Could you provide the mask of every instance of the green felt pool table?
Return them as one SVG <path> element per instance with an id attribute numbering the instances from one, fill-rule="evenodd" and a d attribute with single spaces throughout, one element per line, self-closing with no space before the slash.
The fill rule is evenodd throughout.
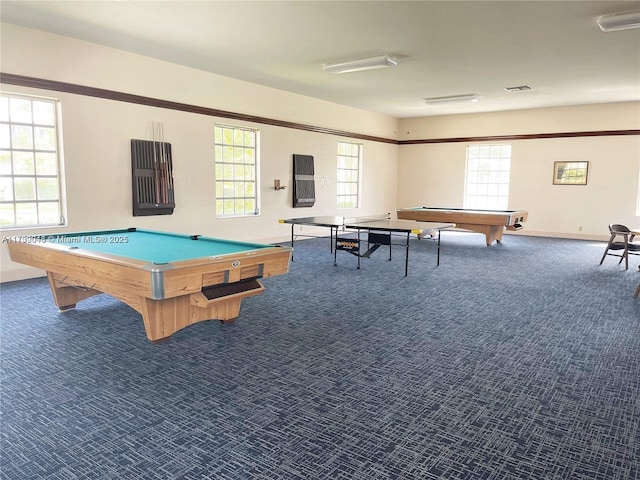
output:
<path id="1" fill-rule="evenodd" d="M 166 340 L 175 332 L 196 322 L 213 319 L 229 322 L 238 317 L 242 299 L 262 293 L 265 289 L 259 278 L 288 273 L 291 257 L 291 248 L 270 245 L 129 228 L 128 229 L 5 238 L 13 261 L 45 270 L 56 305 L 62 310 L 74 308 L 77 302 L 98 293 L 107 293 L 129 305 L 142 315 L 147 338 L 155 342 Z"/>

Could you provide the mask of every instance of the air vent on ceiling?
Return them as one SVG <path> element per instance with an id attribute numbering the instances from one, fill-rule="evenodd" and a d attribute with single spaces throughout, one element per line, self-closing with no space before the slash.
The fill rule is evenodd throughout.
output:
<path id="1" fill-rule="evenodd" d="M 533 89 L 529 86 L 525 85 L 520 85 L 522 86 L 505 87 L 505 89 L 506 91 L 511 93 L 525 91 Z"/>

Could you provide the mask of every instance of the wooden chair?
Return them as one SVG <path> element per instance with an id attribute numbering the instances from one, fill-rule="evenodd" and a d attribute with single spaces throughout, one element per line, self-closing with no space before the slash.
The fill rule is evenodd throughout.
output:
<path id="1" fill-rule="evenodd" d="M 613 224 L 608 226 L 611 235 L 605 251 L 600 262 L 601 266 L 607 255 L 611 256 L 620 257 L 619 264 L 625 259 L 625 270 L 628 269 L 628 258 L 629 254 L 640 255 L 640 244 L 633 242 L 634 235 L 628 227 L 618 224 Z M 611 251 L 621 251 L 621 253 L 611 253 Z"/>

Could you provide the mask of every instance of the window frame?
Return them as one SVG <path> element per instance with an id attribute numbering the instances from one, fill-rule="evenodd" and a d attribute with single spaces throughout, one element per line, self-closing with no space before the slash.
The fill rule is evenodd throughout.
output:
<path id="1" fill-rule="evenodd" d="M 216 218 L 252 217 L 260 215 L 260 132 L 257 128 L 225 124 L 214 124 L 214 154 Z M 246 178 L 241 180 L 236 178 L 230 179 L 225 178 L 225 167 L 231 167 L 234 171 L 233 175 L 236 175 L 235 171 L 242 165 L 246 176 L 246 165 L 253 165 L 253 177 L 247 182 Z M 235 162 L 236 149 L 252 150 L 253 163 L 241 162 Z M 225 143 L 224 138 L 224 130 L 231 130 L 232 143 Z M 239 183 L 244 183 L 244 195 L 236 196 L 237 187 Z M 253 135 L 253 146 L 247 146 L 244 142 L 247 134 Z M 246 183 L 253 183 L 253 195 L 246 195 Z M 252 200 L 254 204 L 252 212 L 246 209 L 246 200 Z M 240 132 L 243 137 L 243 145 L 236 143 L 236 136 Z M 233 184 L 232 190 L 234 194 L 225 196 L 225 187 L 228 191 L 230 186 L 225 184 Z M 245 202 L 245 208 L 238 208 L 239 202 Z M 231 148 L 232 161 L 227 161 L 229 152 Z M 224 202 L 233 202 L 233 208 L 226 208 L 229 204 Z M 220 137 L 217 135 L 220 128 Z M 218 143 L 220 138 L 223 143 Z M 222 178 L 218 177 L 222 172 Z"/>
<path id="2" fill-rule="evenodd" d="M 469 144 L 466 148 L 466 157 L 463 208 L 467 209 L 488 210 L 508 210 L 511 173 L 511 163 L 513 148 L 512 144 L 501 144 Z M 480 202 L 479 198 L 484 198 L 485 202 Z M 498 161 L 497 169 L 493 164 Z M 491 168 L 480 168 L 488 165 Z M 481 180 L 485 177 L 486 181 Z"/>
<path id="3" fill-rule="evenodd" d="M 8 160 L 9 172 L 0 172 L 0 178 L 10 178 L 12 199 L 0 198 L 0 208 L 10 210 L 6 206 L 13 206 L 13 223 L 9 224 L 0 219 L 0 229 L 5 230 L 34 229 L 66 226 L 66 211 L 64 183 L 61 100 L 56 98 L 0 91 L 0 101 L 4 103 L 6 98 L 6 109 L 0 117 L 0 128 L 5 129 L 4 141 L 0 141 L 0 156 L 8 155 L 0 162 Z M 26 179 L 33 179 L 33 198 L 23 199 L 16 199 L 16 182 L 17 178 Z M 28 121 L 12 118 L 11 101 L 29 101 L 30 115 Z M 52 104 L 52 123 L 38 122 L 34 112 L 34 106 L 36 102 Z M 19 154 L 32 155 L 32 173 L 15 173 Z M 30 138 L 30 146 L 15 146 L 15 127 L 31 129 Z M 26 215 L 35 215 L 36 223 L 19 223 L 20 210 L 17 205 L 28 205 L 33 204 L 34 210 Z M 38 128 L 43 133 L 52 128 L 49 138 L 54 143 L 53 148 L 38 147 Z M 55 206 L 49 214 L 49 218 L 56 216 L 58 220 L 44 221 L 47 215 L 44 208 L 47 204 Z M 49 197 L 45 197 L 45 183 L 49 183 Z M 42 169 L 49 167 L 50 172 L 42 173 Z M 46 156 L 54 156 L 45 162 Z M 48 179 L 54 182 L 43 182 Z M 40 167 L 41 173 L 37 173 Z"/>
<path id="4" fill-rule="evenodd" d="M 640 170 L 639 168 L 638 182 L 637 201 L 636 212 L 636 216 L 640 216 Z M 639 160 L 638 159 L 640 165 L 640 158 Z"/>
<path id="5" fill-rule="evenodd" d="M 338 141 L 337 148 L 336 190 L 337 209 L 359 208 L 361 204 L 362 176 L 363 144 L 343 141 Z M 356 168 L 351 168 L 341 167 L 341 160 L 356 158 Z M 355 185 L 355 194 L 352 192 L 349 193 L 345 192 L 341 193 L 341 186 L 352 186 Z M 348 172 L 355 172 L 355 180 L 345 181 L 340 179 L 344 177 L 350 176 Z M 342 202 L 340 201 L 348 198 L 353 199 L 355 198 L 355 202 Z M 346 153 L 346 145 L 352 152 Z M 354 147 L 358 151 L 354 156 L 353 151 Z"/>

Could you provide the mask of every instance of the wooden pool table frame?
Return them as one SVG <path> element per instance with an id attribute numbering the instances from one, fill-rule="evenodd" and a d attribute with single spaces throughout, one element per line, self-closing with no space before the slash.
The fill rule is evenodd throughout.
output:
<path id="1" fill-rule="evenodd" d="M 8 241 L 8 247 L 13 261 L 39 268 L 46 271 L 54 301 L 60 310 L 72 309 L 79 301 L 100 293 L 106 293 L 122 301 L 141 314 L 148 339 L 154 342 L 164 341 L 177 331 L 197 322 L 213 319 L 230 322 L 238 317 L 242 299 L 260 294 L 265 290 L 259 278 L 283 274 L 289 271 L 291 248 L 277 246 L 254 249 L 243 252 L 156 265 L 134 259 L 98 253 L 85 249 L 47 242 Z"/>
<path id="2" fill-rule="evenodd" d="M 523 228 L 522 223 L 527 220 L 528 212 L 523 210 L 503 211 L 462 209 L 431 207 L 416 207 L 397 210 L 397 218 L 430 222 L 447 222 L 456 224 L 456 228 L 481 233 L 485 235 L 487 247 L 495 241 L 501 243 L 504 229 L 513 230 L 519 230 Z"/>

